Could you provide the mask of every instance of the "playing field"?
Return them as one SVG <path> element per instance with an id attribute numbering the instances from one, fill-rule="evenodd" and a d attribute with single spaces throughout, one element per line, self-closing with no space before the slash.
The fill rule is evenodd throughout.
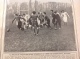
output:
<path id="1" fill-rule="evenodd" d="M 4 45 L 4 51 L 7 52 L 24 52 L 39 51 L 75 51 L 76 49 L 75 37 L 74 34 L 75 36 L 74 31 L 74 26 L 72 16 L 69 20 L 68 18 L 68 25 L 64 25 L 62 21 L 62 28 L 57 30 L 54 30 L 53 24 L 51 23 L 52 30 L 51 28 L 51 30 L 45 27 L 40 29 L 39 35 L 37 36 L 36 37 L 33 33 L 33 30 L 29 29 L 27 29 L 24 31 L 19 30 L 16 26 L 14 21 L 14 24 L 9 23 L 13 20 L 9 19 L 7 19 L 6 22 L 6 30 L 9 26 L 10 30 L 10 32 L 5 32 L 5 40 L 4 38 L 5 45 L 4 43 L 5 47 Z"/>

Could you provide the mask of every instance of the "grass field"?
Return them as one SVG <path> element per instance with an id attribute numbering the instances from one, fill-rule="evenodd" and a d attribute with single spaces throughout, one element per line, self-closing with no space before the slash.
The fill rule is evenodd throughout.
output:
<path id="1" fill-rule="evenodd" d="M 4 43 L 5 41 L 4 51 L 7 52 L 24 52 L 39 51 L 75 51 L 76 49 L 74 31 L 74 26 L 72 16 L 69 20 L 68 18 L 68 25 L 67 26 L 63 24 L 63 21 L 62 23 L 62 27 L 59 31 L 59 28 L 58 30 L 54 30 L 53 24 L 51 22 L 52 29 L 51 30 L 47 28 L 41 28 L 38 36 L 36 36 L 33 34 L 33 30 L 27 29 L 24 31 L 26 32 L 22 31 L 20 31 L 16 26 L 14 21 L 14 24 L 10 24 L 9 22 L 13 21 L 11 19 L 7 19 L 6 24 L 6 30 L 9 26 L 11 30 L 10 32 L 5 32 L 5 38 Z"/>

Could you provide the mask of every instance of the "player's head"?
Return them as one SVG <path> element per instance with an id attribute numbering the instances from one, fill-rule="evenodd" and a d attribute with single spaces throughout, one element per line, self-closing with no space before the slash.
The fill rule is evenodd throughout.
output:
<path id="1" fill-rule="evenodd" d="M 37 13 L 40 14 L 40 12 Z"/>
<path id="2" fill-rule="evenodd" d="M 36 11 L 31 12 L 34 14 L 36 14 Z"/>
<path id="3" fill-rule="evenodd" d="M 25 16 L 25 14 L 22 15 Z"/>
<path id="4" fill-rule="evenodd" d="M 21 16 L 23 15 L 18 15 Z"/>
<path id="5" fill-rule="evenodd" d="M 53 12 L 53 10 L 50 11 Z"/>
<path id="6" fill-rule="evenodd" d="M 15 16 L 18 16 L 18 14 L 15 14 Z"/>
<path id="7" fill-rule="evenodd" d="M 44 13 L 45 16 L 46 14 L 46 12 L 42 12 Z"/>
<path id="8" fill-rule="evenodd" d="M 63 10 L 60 12 L 64 12 L 64 10 Z"/>
<path id="9" fill-rule="evenodd" d="M 57 13 L 57 11 L 56 11 L 53 13 Z"/>

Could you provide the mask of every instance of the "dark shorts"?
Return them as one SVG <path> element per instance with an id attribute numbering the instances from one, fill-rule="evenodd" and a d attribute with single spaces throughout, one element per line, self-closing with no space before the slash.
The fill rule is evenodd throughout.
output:
<path id="1" fill-rule="evenodd" d="M 32 24 L 33 27 L 39 27 L 38 23 L 36 22 L 38 21 L 34 21 Z"/>
<path id="2" fill-rule="evenodd" d="M 28 21 L 28 22 L 31 26 L 32 24 L 32 22 L 30 18 Z"/>
<path id="3" fill-rule="evenodd" d="M 53 18 L 52 21 L 53 25 L 55 22 L 55 18 Z"/>
<path id="4" fill-rule="evenodd" d="M 20 29 L 22 26 L 22 22 L 20 21 L 18 21 L 18 28 Z"/>

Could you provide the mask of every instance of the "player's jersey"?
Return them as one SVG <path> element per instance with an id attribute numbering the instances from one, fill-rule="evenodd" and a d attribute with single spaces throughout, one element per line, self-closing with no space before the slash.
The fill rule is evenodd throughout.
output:
<path id="1" fill-rule="evenodd" d="M 59 13 L 56 13 L 55 17 L 57 21 L 61 21 L 61 19 Z"/>
<path id="2" fill-rule="evenodd" d="M 55 13 L 52 13 L 52 16 L 55 20 L 56 15 L 55 17 Z"/>
<path id="3" fill-rule="evenodd" d="M 38 26 L 38 24 L 37 20 L 38 16 L 35 14 L 36 15 L 31 15 L 31 21 L 33 26 Z"/>
<path id="4" fill-rule="evenodd" d="M 51 21 L 50 20 L 48 16 L 45 16 L 45 20 L 47 21 Z"/>
<path id="5" fill-rule="evenodd" d="M 20 21 L 21 17 L 19 16 L 17 16 L 13 19 L 16 19 L 16 21 Z"/>
<path id="6" fill-rule="evenodd" d="M 31 15 L 32 22 L 33 21 L 37 21 L 37 17 L 39 17 L 35 14 L 36 15 Z"/>

